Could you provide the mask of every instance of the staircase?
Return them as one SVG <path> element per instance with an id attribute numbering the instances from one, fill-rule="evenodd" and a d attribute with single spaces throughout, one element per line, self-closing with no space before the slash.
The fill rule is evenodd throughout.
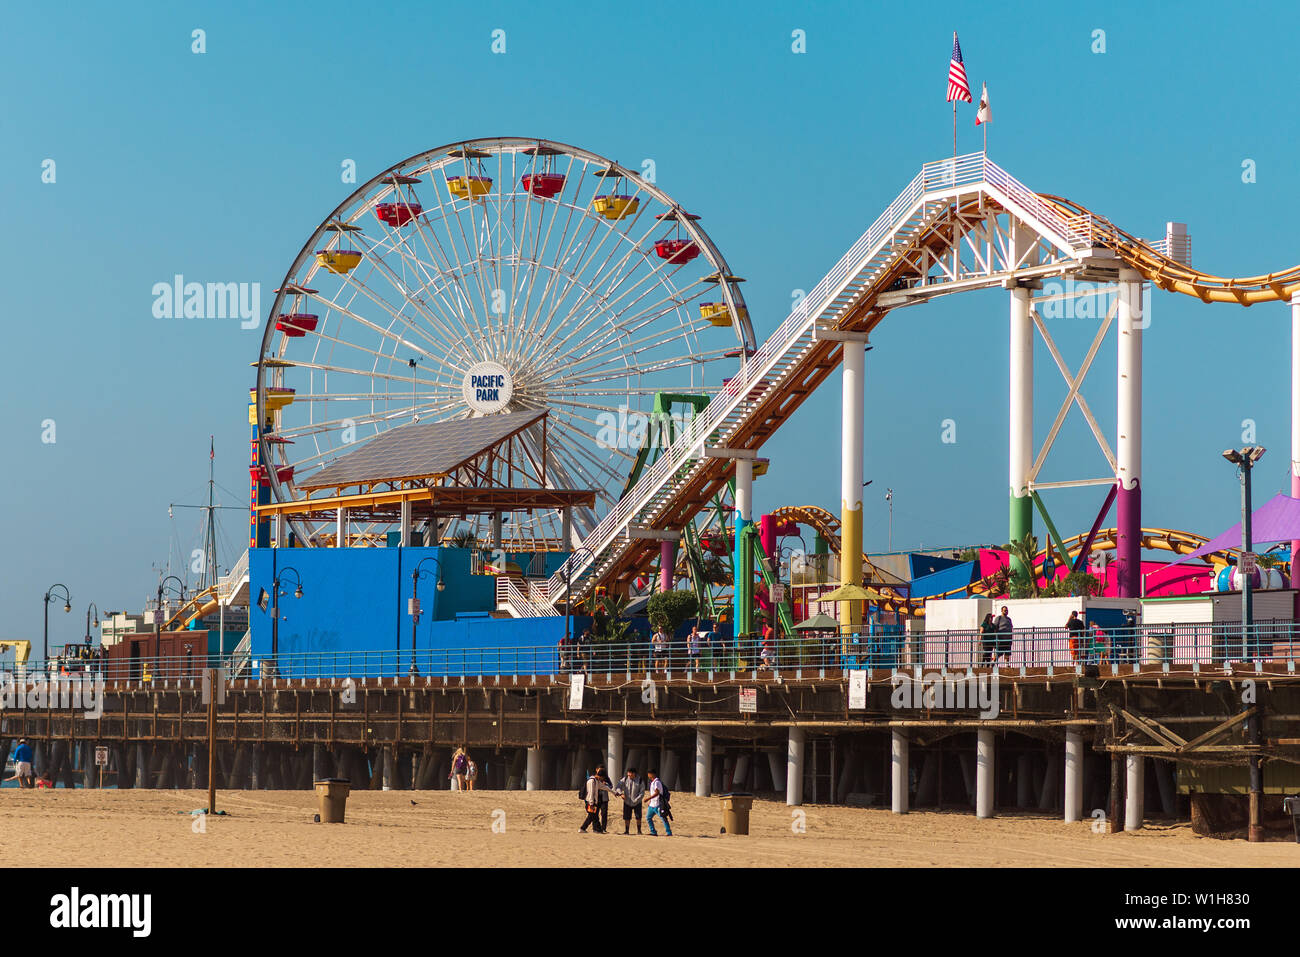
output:
<path id="1" fill-rule="evenodd" d="M 1040 227 L 1042 233 L 1065 248 L 1082 250 L 1092 244 L 1091 216 L 1067 216 L 992 163 L 981 152 L 927 164 L 719 393 L 694 419 L 593 530 L 566 563 L 546 583 L 531 586 L 527 595 L 510 596 L 511 604 L 523 614 L 555 614 L 555 602 L 565 596 L 580 600 L 634 545 L 629 528 L 654 528 L 708 463 L 705 448 L 729 448 L 729 440 L 767 414 L 755 400 L 789 392 L 802 381 L 826 343 L 817 333 L 834 329 L 855 307 L 889 286 L 904 263 L 903 254 L 958 203 L 989 198 Z"/>
<path id="2" fill-rule="evenodd" d="M 225 665 L 226 675 L 227 680 L 238 678 L 251 661 L 251 627 L 233 650 Z"/>

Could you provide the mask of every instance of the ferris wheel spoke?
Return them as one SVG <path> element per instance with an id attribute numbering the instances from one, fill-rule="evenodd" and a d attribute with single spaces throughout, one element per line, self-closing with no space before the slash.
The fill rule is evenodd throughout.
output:
<path id="1" fill-rule="evenodd" d="M 416 384 L 424 383 L 431 387 L 451 388 L 458 387 L 458 377 L 425 379 L 408 375 L 398 375 L 388 372 L 381 372 L 374 368 L 367 370 L 329 363 L 301 360 L 294 360 L 293 365 L 297 368 L 343 375 L 351 375 L 395 381 L 410 382 Z M 320 336 L 325 340 L 345 345 L 348 349 L 368 354 L 378 359 L 391 360 L 391 355 L 353 344 L 331 336 Z"/>
<path id="2" fill-rule="evenodd" d="M 581 218 L 585 218 L 585 211 L 580 212 L 575 204 L 557 201 L 543 237 L 540 228 L 540 216 L 538 233 L 535 238 L 533 249 L 533 260 L 540 262 L 542 251 L 550 247 L 550 240 L 556 220 L 559 218 L 561 208 L 567 210 L 558 243 L 561 247 L 576 213 Z M 524 329 L 531 334 L 541 335 L 529 318 L 533 284 L 530 284 L 520 313 L 524 322 Z M 572 186 L 575 196 L 581 195 L 586 180 L 587 164 L 584 160 L 576 183 Z M 578 158 L 569 156 L 569 164 L 565 173 L 565 183 L 568 185 Z"/>

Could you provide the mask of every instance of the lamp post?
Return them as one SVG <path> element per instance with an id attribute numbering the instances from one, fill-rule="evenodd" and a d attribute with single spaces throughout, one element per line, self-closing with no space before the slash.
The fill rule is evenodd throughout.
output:
<path id="1" fill-rule="evenodd" d="M 445 591 L 445 586 L 440 563 L 436 557 L 429 556 L 422 559 L 412 572 L 412 596 L 408 607 L 408 611 L 412 619 L 411 632 L 411 644 L 412 660 L 408 673 L 413 676 L 418 674 L 416 663 L 417 633 L 416 632 L 421 612 L 418 596 L 418 582 L 423 564 L 432 561 L 437 569 L 437 578 L 435 587 L 438 592 Z"/>
<path id="2" fill-rule="evenodd" d="M 892 488 L 887 488 L 885 499 L 888 504 L 889 510 L 888 537 L 888 551 L 892 554 L 892 533 L 893 511 L 893 492 Z"/>
<path id="3" fill-rule="evenodd" d="M 1246 557 L 1252 552 L 1251 499 L 1251 471 L 1266 451 L 1262 446 L 1246 446 L 1239 450 L 1229 449 L 1222 453 L 1224 458 L 1237 467 L 1241 479 L 1242 499 L 1242 558 L 1238 564 L 1238 575 L 1242 592 L 1242 660 L 1244 664 L 1249 655 L 1253 625 L 1253 609 L 1250 577 L 1255 569 L 1245 570 L 1242 566 L 1249 563 Z M 1258 842 L 1263 840 L 1261 805 L 1263 789 L 1262 768 L 1257 752 L 1248 756 L 1249 783 L 1248 842 Z M 1255 710 L 1246 720 L 1244 727 L 1247 745 L 1259 745 L 1261 725 L 1258 703 Z"/>
<path id="4" fill-rule="evenodd" d="M 163 603 L 164 591 L 166 584 L 169 580 L 176 582 L 179 590 L 179 597 L 183 602 L 185 595 L 185 587 L 184 582 L 174 575 L 169 575 L 160 580 L 157 590 L 157 602 L 155 612 L 155 667 L 161 654 L 161 630 L 165 620 L 165 615 Z"/>
<path id="5" fill-rule="evenodd" d="M 66 586 L 60 583 L 56 583 L 48 589 L 44 596 L 44 626 L 43 649 L 43 666 L 48 674 L 48 615 L 50 602 L 56 597 L 54 593 L 55 589 L 62 589 L 65 602 L 64 609 L 65 613 L 70 613 L 71 609 L 70 602 L 70 593 Z"/>
<path id="6" fill-rule="evenodd" d="M 286 573 L 293 572 L 295 586 L 294 597 L 300 600 L 303 596 L 303 591 L 300 574 L 295 567 L 288 566 L 278 571 L 273 580 L 271 615 L 272 614 L 271 677 L 278 676 L 278 623 L 280 619 L 279 610 L 279 598 L 285 594 L 281 589 L 281 584 Z"/>

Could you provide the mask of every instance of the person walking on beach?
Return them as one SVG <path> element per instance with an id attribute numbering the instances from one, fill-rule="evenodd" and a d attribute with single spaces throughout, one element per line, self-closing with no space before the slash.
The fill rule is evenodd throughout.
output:
<path id="1" fill-rule="evenodd" d="M 17 779 L 21 788 L 35 788 L 35 782 L 32 767 L 33 756 L 31 748 L 23 737 L 19 742 L 18 747 L 14 750 L 13 758 L 15 765 L 15 776 L 9 780 Z"/>
<path id="2" fill-rule="evenodd" d="M 463 791 L 466 787 L 466 776 L 468 768 L 468 760 L 464 747 L 456 749 L 453 755 L 450 777 L 454 783 L 453 789 Z"/>
<path id="3" fill-rule="evenodd" d="M 465 756 L 466 762 L 466 781 L 468 786 L 468 790 L 472 791 L 475 789 L 475 785 L 478 772 L 478 767 L 470 756 L 467 751 Z"/>
<path id="4" fill-rule="evenodd" d="M 588 826 L 592 827 L 594 832 L 600 834 L 606 833 L 600 822 L 600 800 L 602 791 L 607 791 L 611 790 L 597 774 L 592 774 L 586 781 L 584 800 L 584 805 L 586 809 L 586 817 L 579 831 L 586 834 Z"/>
<path id="5" fill-rule="evenodd" d="M 645 786 L 638 776 L 635 768 L 629 768 L 614 790 L 615 795 L 623 798 L 623 809 L 624 835 L 628 835 L 630 831 L 630 821 L 635 817 L 638 836 L 642 833 L 642 803 L 645 793 Z"/>
<path id="6" fill-rule="evenodd" d="M 654 819 L 659 816 L 664 826 L 666 836 L 672 836 L 671 827 L 668 820 L 664 815 L 667 810 L 667 793 L 656 769 L 652 769 L 648 772 L 649 784 L 648 792 L 649 798 L 646 819 L 650 835 L 657 836 Z"/>
<path id="7" fill-rule="evenodd" d="M 603 765 L 598 765 L 595 770 L 595 775 L 605 787 L 598 794 L 598 802 L 601 833 L 607 833 L 608 825 L 609 795 L 613 792 L 613 785 Z"/>
<path id="8" fill-rule="evenodd" d="M 997 629 L 992 611 L 985 615 L 980 627 L 981 644 L 982 654 L 981 660 L 986 661 L 991 665 L 995 662 L 997 646 Z"/>
<path id="9" fill-rule="evenodd" d="M 1003 605 L 1001 609 L 1001 613 L 995 620 L 998 638 L 995 663 L 1005 656 L 1009 666 L 1012 648 L 1013 636 L 1013 623 L 1008 610 L 1008 606 Z"/>

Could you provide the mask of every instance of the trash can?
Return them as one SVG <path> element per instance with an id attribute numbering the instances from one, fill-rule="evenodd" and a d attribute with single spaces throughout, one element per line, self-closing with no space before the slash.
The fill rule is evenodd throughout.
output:
<path id="1" fill-rule="evenodd" d="M 749 835 L 749 817 L 753 799 L 752 793 L 744 792 L 728 792 L 720 796 L 723 815 L 723 833 L 738 835 Z"/>
<path id="2" fill-rule="evenodd" d="M 1300 795 L 1284 798 L 1283 805 L 1284 813 L 1289 813 L 1292 817 L 1296 841 L 1300 845 Z"/>
<path id="3" fill-rule="evenodd" d="M 329 778 L 315 781 L 314 785 L 319 804 L 319 816 L 322 823 L 344 823 L 346 801 L 350 790 L 350 780 L 342 778 Z"/>

